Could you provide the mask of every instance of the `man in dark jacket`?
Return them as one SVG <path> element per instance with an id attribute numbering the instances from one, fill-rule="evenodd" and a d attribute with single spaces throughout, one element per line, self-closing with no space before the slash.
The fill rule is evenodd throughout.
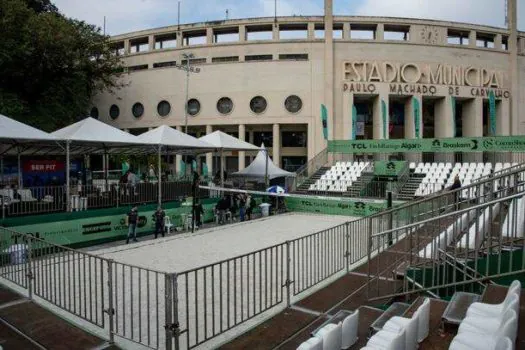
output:
<path id="1" fill-rule="evenodd" d="M 164 225 L 165 213 L 161 206 L 159 206 L 154 214 L 155 220 L 155 240 L 160 232 L 161 233 L 163 238 L 164 237 L 165 237 L 164 229 Z"/>
<path id="2" fill-rule="evenodd" d="M 126 242 L 126 244 L 128 244 L 131 236 L 133 235 L 133 241 L 137 243 L 136 234 L 136 230 L 138 219 L 138 209 L 135 205 L 127 215 L 128 227 L 128 234 Z"/>
<path id="3" fill-rule="evenodd" d="M 452 185 L 449 189 L 450 191 L 454 191 L 457 190 L 459 191 L 455 192 L 454 200 L 455 204 L 455 210 L 459 210 L 460 194 L 462 192 L 458 190 L 461 189 L 462 185 L 460 179 L 458 175 L 456 175 L 454 179 L 454 181 Z"/>
<path id="4" fill-rule="evenodd" d="M 197 228 L 201 226 L 202 226 L 202 216 L 200 215 L 204 215 L 204 210 L 202 205 L 199 200 L 200 199 L 195 199 L 195 223 L 197 227 Z"/>

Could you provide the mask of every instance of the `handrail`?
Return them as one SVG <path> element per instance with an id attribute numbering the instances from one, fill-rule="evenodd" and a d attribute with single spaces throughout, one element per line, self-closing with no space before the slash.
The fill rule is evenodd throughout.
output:
<path id="1" fill-rule="evenodd" d="M 306 163 L 296 171 L 295 184 L 295 188 L 299 187 L 303 182 L 311 176 L 324 165 L 328 162 L 328 150 L 329 149 L 325 148 L 311 159 L 311 160 Z M 308 171 L 312 169 L 314 171 Z"/>
<path id="2" fill-rule="evenodd" d="M 475 205 L 465 209 L 461 209 L 457 211 L 443 215 L 441 215 L 413 223 L 393 229 L 386 230 L 376 234 L 371 235 L 372 238 L 383 236 L 387 234 L 397 232 L 395 231 L 405 230 L 430 223 L 434 221 L 441 220 L 449 217 L 450 216 L 460 216 L 460 215 L 477 209 L 481 209 L 495 204 L 508 201 L 512 199 L 523 197 L 525 194 L 525 190 L 522 190 L 521 192 L 505 197 L 494 200 L 490 202 L 486 202 L 481 204 Z"/>

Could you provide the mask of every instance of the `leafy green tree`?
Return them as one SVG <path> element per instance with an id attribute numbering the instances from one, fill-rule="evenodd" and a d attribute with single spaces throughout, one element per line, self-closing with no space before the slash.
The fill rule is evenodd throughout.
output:
<path id="1" fill-rule="evenodd" d="M 56 7 L 48 0 L 1 0 L 0 5 L 0 28 L 2 28 L 2 40 L 0 40 L 0 113 L 48 131 L 62 127 L 72 123 L 88 113 L 91 98 L 99 91 L 116 89 L 120 87 L 118 71 L 122 71 L 121 61 L 110 46 L 109 37 L 102 35 L 100 29 L 85 22 L 67 18 L 59 13 Z"/>

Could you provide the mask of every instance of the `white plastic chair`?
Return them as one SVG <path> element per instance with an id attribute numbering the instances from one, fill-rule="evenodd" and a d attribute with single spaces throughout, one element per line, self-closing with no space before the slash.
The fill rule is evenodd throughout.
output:
<path id="1" fill-rule="evenodd" d="M 173 227 L 174 226 L 169 216 L 165 216 L 164 219 L 164 229 L 168 235 L 171 231 L 171 230 Z"/>
<path id="2" fill-rule="evenodd" d="M 346 349 L 350 348 L 354 344 L 355 344 L 358 338 L 357 336 L 358 330 L 359 310 L 356 310 L 350 315 L 345 318 L 342 323 L 342 344 L 341 348 Z"/>
<path id="3" fill-rule="evenodd" d="M 508 337 L 512 340 L 515 340 L 517 329 L 517 315 L 515 308 L 520 306 L 511 305 L 503 314 L 496 318 L 481 317 L 479 316 L 465 318 L 461 323 L 458 330 L 458 334 L 466 333 L 490 335 L 503 335 Z M 514 320 L 515 325 L 510 320 Z M 515 298 L 514 301 L 518 301 Z"/>
<path id="4" fill-rule="evenodd" d="M 514 280 L 511 284 L 507 292 L 507 294 L 503 302 L 499 304 L 489 304 L 477 302 L 472 304 L 467 311 L 467 317 L 477 315 L 483 317 L 496 317 L 505 311 L 506 306 L 511 303 L 512 299 L 512 295 L 517 295 L 519 300 L 521 289 L 521 284 L 518 280 Z"/>
<path id="5" fill-rule="evenodd" d="M 342 327 L 341 322 L 337 324 L 328 324 L 319 330 L 314 336 L 318 337 L 322 339 L 323 346 L 323 350 L 341 349 L 342 339 Z"/>
<path id="6" fill-rule="evenodd" d="M 367 342 L 366 346 L 373 349 L 390 350 L 405 350 L 405 331 L 406 330 L 402 329 L 396 333 L 390 331 L 382 330 L 373 335 Z"/>
<path id="7" fill-rule="evenodd" d="M 297 349 L 298 350 L 323 350 L 323 341 L 321 338 L 317 337 L 311 337 L 306 341 L 301 344 L 300 345 Z"/>
<path id="8" fill-rule="evenodd" d="M 465 333 L 456 335 L 453 340 L 449 346 L 449 350 L 514 350 L 514 345 L 511 339 L 507 337 L 498 336 L 482 335 L 477 335 L 474 337 L 470 334 Z"/>

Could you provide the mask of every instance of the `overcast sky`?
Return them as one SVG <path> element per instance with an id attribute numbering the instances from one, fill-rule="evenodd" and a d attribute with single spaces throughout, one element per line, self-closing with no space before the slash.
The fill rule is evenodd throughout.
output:
<path id="1" fill-rule="evenodd" d="M 386 16 L 435 19 L 464 22 L 505 27 L 505 0 L 334 0 L 334 15 L 345 15 Z M 177 0 L 53 0 L 61 12 L 68 16 L 84 20 L 102 27 L 104 15 L 107 21 L 106 28 L 108 34 L 116 34 L 177 24 Z M 274 0 L 181 0 L 181 23 L 190 23 L 225 19 L 228 8 L 230 18 L 266 17 L 274 15 Z M 277 0 L 277 16 L 304 15 L 323 15 L 323 0 Z M 524 18 L 525 6 L 520 6 L 525 0 L 518 0 L 518 19 Z M 525 24 L 518 20 L 518 29 L 525 30 Z"/>

